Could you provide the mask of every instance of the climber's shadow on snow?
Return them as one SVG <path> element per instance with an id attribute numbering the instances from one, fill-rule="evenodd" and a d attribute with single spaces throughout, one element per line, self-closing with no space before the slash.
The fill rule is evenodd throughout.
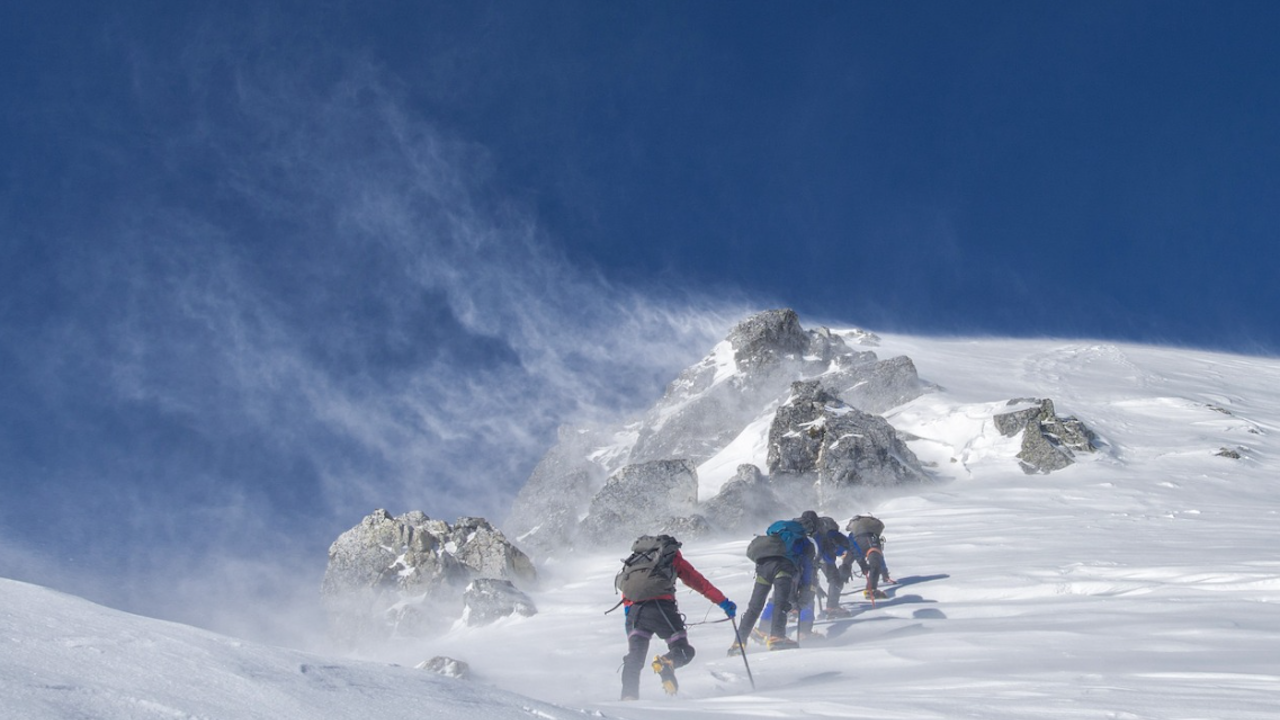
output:
<path id="1" fill-rule="evenodd" d="M 877 624 L 887 621 L 902 621 L 902 617 L 890 615 L 881 615 L 870 617 L 857 617 L 863 613 L 859 613 L 853 617 L 831 622 L 825 633 L 825 638 L 818 641 L 824 645 L 845 644 L 866 637 L 859 633 L 849 633 L 850 630 L 859 627 L 865 628 L 873 623 Z M 931 604 L 937 602 L 917 595 L 903 595 L 876 604 L 875 609 L 881 609 L 911 604 Z M 932 620 L 947 619 L 946 615 L 938 608 L 921 608 L 913 611 L 911 616 L 912 620 Z M 922 625 L 916 623 L 912 627 L 923 629 Z M 890 629 L 889 633 L 898 632 Z"/>
<path id="2" fill-rule="evenodd" d="M 892 598 L 897 591 L 902 588 L 907 586 L 950 578 L 949 574 L 941 573 L 930 575 L 918 575 L 899 578 L 895 583 L 884 588 L 885 592 Z"/>
<path id="3" fill-rule="evenodd" d="M 842 639 L 847 643 L 852 636 L 846 635 L 851 628 L 869 623 L 903 619 L 894 615 L 866 615 L 875 611 L 916 604 L 932 604 L 937 602 L 917 594 L 898 594 L 902 588 L 919 583 L 949 578 L 947 573 L 923 576 L 913 576 L 901 579 L 894 585 L 886 588 L 887 598 L 873 604 L 865 602 L 842 606 L 851 611 L 851 617 L 826 622 L 829 626 L 825 633 L 825 638 L 819 642 L 826 644 L 839 644 Z M 912 612 L 912 619 L 921 620 L 947 619 L 946 615 L 938 608 L 919 608 Z"/>
<path id="4" fill-rule="evenodd" d="M 926 608 L 915 610 L 912 615 L 913 619 L 947 619 L 947 617 L 942 611 L 935 608 Z"/>

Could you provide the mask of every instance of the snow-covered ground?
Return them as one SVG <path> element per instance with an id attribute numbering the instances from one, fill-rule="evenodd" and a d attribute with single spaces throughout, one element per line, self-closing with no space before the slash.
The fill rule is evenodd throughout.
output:
<path id="1" fill-rule="evenodd" d="M 132 616 L 22 583 L 0 581 L 0 718 L 416 718 L 595 717 L 684 719 L 743 717 L 937 718 L 1031 719 L 1042 718 L 1274 718 L 1280 691 L 1280 495 L 1276 475 L 1280 422 L 1280 360 L 1111 343 L 1043 340 L 948 340 L 884 336 L 879 356 L 912 356 L 922 377 L 943 388 L 889 413 L 891 423 L 916 437 L 911 448 L 949 481 L 915 496 L 885 497 L 867 508 L 886 521 L 887 557 L 895 578 L 923 577 L 874 607 L 858 604 L 849 620 L 818 627 L 830 637 L 794 651 L 749 654 L 753 692 L 742 659 L 725 656 L 733 631 L 717 608 L 689 590 L 679 595 L 699 656 L 680 672 L 681 695 L 667 698 L 647 671 L 640 702 L 617 703 L 624 638 L 610 581 L 626 548 L 606 548 L 545 566 L 536 617 L 509 619 L 485 628 L 458 628 L 432 641 L 403 641 L 366 660 L 321 656 L 234 640 L 196 629 Z M 1024 475 L 1013 458 L 1019 445 L 995 431 L 990 417 L 1014 397 L 1050 397 L 1061 414 L 1078 416 L 1106 443 L 1099 453 L 1053 475 Z M 735 601 L 745 604 L 752 580 L 744 539 L 685 543 L 686 556 Z M 467 661 L 475 674 L 469 681 L 437 677 L 411 667 L 437 654 Z M 1239 460 L 1216 455 L 1224 447 L 1240 453 Z M 745 462 L 756 445 L 742 442 Z"/>

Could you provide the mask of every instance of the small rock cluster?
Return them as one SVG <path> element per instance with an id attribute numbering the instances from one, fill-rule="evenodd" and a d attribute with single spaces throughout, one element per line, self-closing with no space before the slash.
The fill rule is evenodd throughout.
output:
<path id="1" fill-rule="evenodd" d="M 1023 398 L 1008 401 L 1010 406 L 1030 404 L 1030 407 L 995 415 L 994 420 L 997 428 L 1005 437 L 1012 437 L 1023 432 L 1021 449 L 1017 456 L 1024 471 L 1028 474 L 1047 473 L 1062 469 L 1072 464 L 1076 453 L 1096 451 L 1096 435 L 1076 418 L 1057 416 L 1051 399 L 1031 399 Z"/>
<path id="2" fill-rule="evenodd" d="M 502 614 L 501 607 L 526 615 L 536 612 L 533 603 L 516 585 L 530 588 L 536 584 L 537 574 L 532 560 L 484 518 L 463 517 L 451 525 L 416 511 L 395 517 L 379 508 L 333 542 L 321 591 L 333 638 L 345 646 L 354 647 L 400 635 L 419 636 L 442 630 L 463 617 L 471 624 L 489 622 Z M 483 588 L 468 595 L 467 586 Z"/>

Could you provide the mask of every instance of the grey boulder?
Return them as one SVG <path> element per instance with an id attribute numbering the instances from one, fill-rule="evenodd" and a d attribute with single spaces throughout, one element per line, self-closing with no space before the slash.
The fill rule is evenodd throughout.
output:
<path id="1" fill-rule="evenodd" d="M 464 608 L 461 620 L 468 626 L 481 626 L 490 624 L 500 619 L 516 615 L 527 617 L 537 614 L 536 606 L 530 597 L 518 589 L 508 580 L 481 578 L 470 582 L 463 593 Z"/>
<path id="2" fill-rule="evenodd" d="M 1005 437 L 1012 437 L 1022 432 L 1021 448 L 1017 456 L 1024 471 L 1028 474 L 1045 474 L 1062 469 L 1074 463 L 1075 453 L 1096 451 L 1096 435 L 1079 420 L 1073 417 L 1063 417 L 1056 414 L 1052 400 L 1023 398 L 1008 401 L 1010 406 L 1031 404 L 1031 406 L 993 416 L 996 427 Z"/>
<path id="3" fill-rule="evenodd" d="M 858 410 L 823 388 L 818 381 L 803 381 L 792 384 L 792 395 L 777 411 L 769 432 L 768 467 L 771 476 L 799 475 L 813 478 L 818 503 L 836 500 L 850 489 L 893 486 L 923 482 L 929 479 L 915 455 L 884 418 Z"/>
<path id="4" fill-rule="evenodd" d="M 462 588 L 474 578 L 487 577 L 514 581 L 531 587 L 538 579 L 532 561 L 483 518 L 461 518 L 452 526 L 416 510 L 393 518 L 387 511 L 379 508 L 341 536 L 330 546 L 329 559 L 321 589 L 322 603 L 328 617 L 332 638 L 343 646 L 356 647 L 395 636 L 421 636 L 444 630 L 457 619 L 462 608 Z"/>

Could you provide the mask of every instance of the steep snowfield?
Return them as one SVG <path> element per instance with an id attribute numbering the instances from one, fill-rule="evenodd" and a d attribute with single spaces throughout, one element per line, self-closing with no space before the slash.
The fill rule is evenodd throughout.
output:
<path id="1" fill-rule="evenodd" d="M 896 578 L 920 577 L 874 607 L 856 602 L 852 619 L 818 627 L 829 637 L 799 650 L 748 655 L 756 689 L 752 691 L 742 659 L 724 656 L 734 633 L 717 608 L 691 591 L 679 595 L 699 657 L 680 673 L 681 695 L 666 698 L 653 677 L 644 677 L 640 702 L 618 703 L 618 670 L 625 643 L 610 581 L 625 547 L 605 549 L 547 564 L 534 618 L 511 618 L 485 628 L 456 628 L 441 638 L 388 645 L 372 662 L 253 645 L 194 629 L 131 616 L 17 582 L 0 582 L 0 718 L 149 718 L 544 717 L 706 718 L 751 717 L 936 718 L 1273 718 L 1280 689 L 1280 561 L 1278 553 L 1277 432 L 1280 427 L 1280 360 L 1108 343 L 1045 340 L 940 339 L 882 336 L 881 358 L 905 353 L 940 390 L 890 412 L 890 423 L 915 437 L 910 447 L 948 481 L 917 496 L 882 497 L 867 508 L 886 521 L 888 562 Z M 1060 414 L 1080 417 L 1106 443 L 1099 453 L 1053 475 L 1024 475 L 1014 460 L 1019 440 L 1001 437 L 990 419 L 1010 398 L 1051 397 Z M 685 543 L 686 556 L 731 598 L 745 604 L 752 580 L 743 538 Z M 468 681 L 437 678 L 410 667 L 437 654 L 470 662 L 476 677 Z M 760 443 L 743 434 L 740 458 L 718 457 L 704 466 L 718 483 L 738 462 L 759 461 Z M 1222 447 L 1239 452 L 1239 460 L 1216 455 Z"/>

